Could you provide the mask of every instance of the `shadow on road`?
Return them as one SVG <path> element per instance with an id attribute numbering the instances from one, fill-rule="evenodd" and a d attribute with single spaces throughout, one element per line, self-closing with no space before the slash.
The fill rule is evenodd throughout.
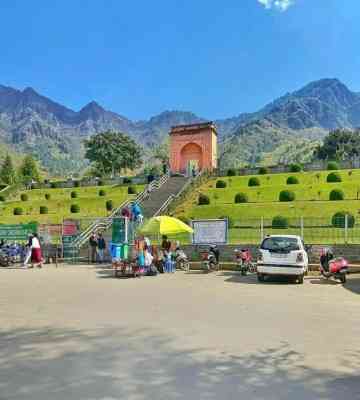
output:
<path id="1" fill-rule="evenodd" d="M 337 373 L 332 370 L 319 370 L 306 365 L 303 355 L 295 351 L 286 343 L 249 354 L 239 354 L 215 353 L 214 349 L 178 348 L 172 338 L 144 327 L 137 330 L 118 329 L 82 330 L 24 328 L 0 332 L 1 399 L 31 400 L 132 399 L 182 400 L 255 399 L 285 400 L 290 399 L 331 399 L 352 400 L 357 399 L 360 392 L 360 376 L 349 373 Z M 358 371 L 360 352 L 345 355 L 341 365 L 348 370 Z"/>
<path id="2" fill-rule="evenodd" d="M 360 294 L 360 276 L 356 275 L 358 276 L 354 277 L 350 276 L 350 277 L 347 281 L 343 286 L 348 290 L 354 293 L 359 294 Z M 359 397 L 360 399 L 360 394 Z"/>

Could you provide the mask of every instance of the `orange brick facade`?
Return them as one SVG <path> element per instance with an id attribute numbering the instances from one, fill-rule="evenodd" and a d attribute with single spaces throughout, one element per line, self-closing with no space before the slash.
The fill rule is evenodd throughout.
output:
<path id="1" fill-rule="evenodd" d="M 170 134 L 170 166 L 171 172 L 175 173 L 190 174 L 194 168 L 197 172 L 203 170 L 214 170 L 217 166 L 217 134 L 215 124 L 211 123 L 202 123 L 172 127 Z"/>

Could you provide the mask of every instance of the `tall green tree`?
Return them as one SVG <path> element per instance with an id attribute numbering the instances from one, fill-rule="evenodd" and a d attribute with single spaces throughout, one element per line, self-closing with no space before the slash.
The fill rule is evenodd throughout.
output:
<path id="1" fill-rule="evenodd" d="M 142 163 L 142 154 L 141 147 L 131 138 L 125 134 L 116 132 L 107 131 L 93 136 L 85 141 L 84 143 L 86 151 L 85 156 L 88 160 L 97 165 L 105 173 L 114 175 L 125 169 L 133 170 L 139 167 Z"/>
<path id="2" fill-rule="evenodd" d="M 11 158 L 9 154 L 8 153 L 1 167 L 0 173 L 0 177 L 4 184 L 11 185 L 16 182 L 16 172 Z"/>
<path id="3" fill-rule="evenodd" d="M 27 181 L 27 182 L 32 180 L 36 181 L 40 181 L 40 175 L 37 163 L 31 155 L 27 155 L 24 159 L 20 167 L 19 171 L 20 177 L 21 177 L 23 181 Z"/>
<path id="4" fill-rule="evenodd" d="M 350 158 L 358 157 L 360 154 L 360 130 L 353 131 L 344 129 L 339 129 L 329 133 L 329 134 L 324 140 L 323 144 L 319 146 L 316 152 L 317 158 L 327 160 L 325 159 L 334 160 L 344 160 Z"/>

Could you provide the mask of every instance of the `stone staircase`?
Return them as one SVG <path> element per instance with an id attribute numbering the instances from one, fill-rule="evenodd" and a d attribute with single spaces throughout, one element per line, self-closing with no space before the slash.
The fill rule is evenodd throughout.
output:
<path id="1" fill-rule="evenodd" d="M 163 206 L 180 192 L 189 180 L 190 178 L 174 176 L 169 178 L 160 188 L 156 190 L 151 192 L 147 198 L 142 201 L 141 206 L 145 220 L 159 214 L 158 213 Z"/>

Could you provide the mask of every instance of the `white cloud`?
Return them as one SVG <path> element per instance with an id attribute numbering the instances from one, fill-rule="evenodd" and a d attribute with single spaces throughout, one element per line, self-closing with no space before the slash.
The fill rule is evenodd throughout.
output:
<path id="1" fill-rule="evenodd" d="M 259 3 L 263 5 L 266 9 L 276 9 L 280 11 L 285 11 L 291 6 L 294 4 L 295 0 L 258 0 Z"/>

